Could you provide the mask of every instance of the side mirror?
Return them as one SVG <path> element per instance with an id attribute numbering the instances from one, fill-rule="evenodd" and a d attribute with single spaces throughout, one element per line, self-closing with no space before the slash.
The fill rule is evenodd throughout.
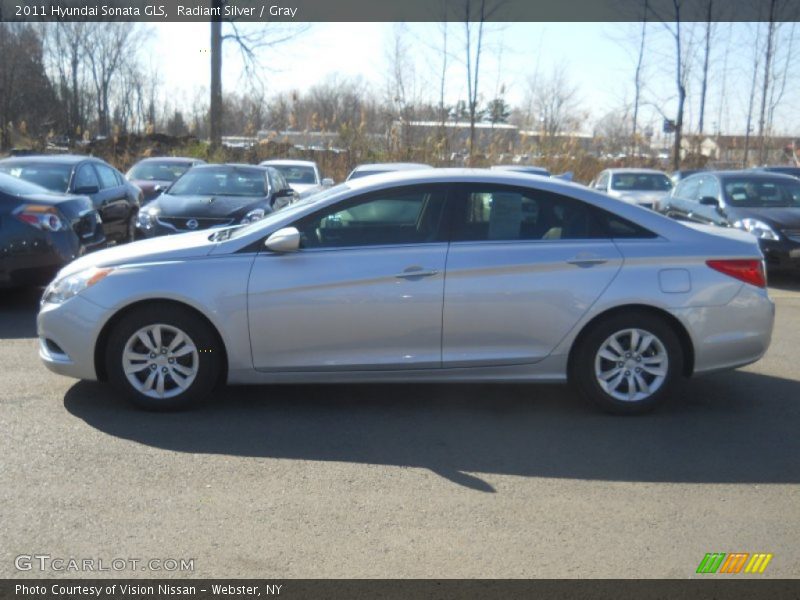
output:
<path id="1" fill-rule="evenodd" d="M 275 192 L 274 196 L 275 198 L 286 197 L 291 197 L 295 195 L 295 191 L 291 188 L 285 188 L 287 189 L 280 190 L 276 192 Z"/>
<path id="2" fill-rule="evenodd" d="M 157 193 L 161 193 L 167 190 L 169 186 L 167 185 L 157 185 L 152 189 Z"/>
<path id="3" fill-rule="evenodd" d="M 300 232 L 294 227 L 287 227 L 278 230 L 271 234 L 265 242 L 265 247 L 274 252 L 283 253 L 294 252 L 298 250 L 300 245 Z"/>
<path id="4" fill-rule="evenodd" d="M 716 198 L 712 197 L 702 197 L 699 201 L 700 204 L 706 206 L 712 206 L 719 207 L 719 202 Z"/>
<path id="5" fill-rule="evenodd" d="M 334 184 L 334 180 L 331 178 L 323 178 L 321 184 L 323 188 L 332 187 Z"/>
<path id="6" fill-rule="evenodd" d="M 95 194 L 99 192 L 98 186 L 82 186 L 84 187 L 79 187 L 75 189 L 73 193 L 77 194 L 86 195 L 91 195 Z"/>

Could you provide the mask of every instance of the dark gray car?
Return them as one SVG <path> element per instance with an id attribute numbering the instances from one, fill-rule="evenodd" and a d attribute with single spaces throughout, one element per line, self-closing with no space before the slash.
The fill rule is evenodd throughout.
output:
<path id="1" fill-rule="evenodd" d="M 125 179 L 123 175 L 106 162 L 97 158 L 78 155 L 35 155 L 16 158 L 11 158 L 0 161 L 0 171 L 38 185 L 54 193 L 83 195 L 89 197 L 102 219 L 104 234 L 108 240 L 119 242 L 132 241 L 135 237 L 137 215 L 143 198 L 142 190 Z"/>
<path id="2" fill-rule="evenodd" d="M 768 267 L 772 270 L 797 270 L 800 266 L 800 180 L 788 175 L 753 170 L 749 171 L 732 171 L 704 172 L 693 175 L 680 182 L 665 202 L 661 212 L 672 218 L 723 227 L 732 227 L 748 231 L 757 237 Z"/>

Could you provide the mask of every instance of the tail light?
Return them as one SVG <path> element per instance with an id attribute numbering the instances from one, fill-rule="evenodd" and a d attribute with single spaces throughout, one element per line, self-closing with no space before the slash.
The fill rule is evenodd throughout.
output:
<path id="1" fill-rule="evenodd" d="M 54 207 L 37 205 L 24 205 L 14 211 L 14 216 L 20 221 L 41 230 L 56 232 L 66 229 L 68 226 Z"/>
<path id="2" fill-rule="evenodd" d="M 762 288 L 766 287 L 766 275 L 763 261 L 759 259 L 719 259 L 717 260 L 709 260 L 705 262 L 709 267 L 717 271 L 749 284 Z"/>

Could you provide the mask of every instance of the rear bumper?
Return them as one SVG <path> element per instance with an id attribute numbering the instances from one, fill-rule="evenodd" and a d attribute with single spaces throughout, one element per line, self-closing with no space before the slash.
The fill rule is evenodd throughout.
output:
<path id="1" fill-rule="evenodd" d="M 771 271 L 796 271 L 800 270 L 800 242 L 784 239 L 778 241 L 760 240 L 760 246 L 765 258 L 767 268 Z"/>
<path id="2" fill-rule="evenodd" d="M 775 306 L 765 290 L 744 284 L 741 289 L 731 302 L 724 306 L 702 307 L 675 309 L 669 311 L 682 322 L 692 338 L 694 350 L 694 375 L 739 367 L 758 361 L 766 352 L 770 343 L 774 324 Z"/>
<path id="3" fill-rule="evenodd" d="M 53 233 L 38 231 L 30 227 L 22 236 L 12 231 L 0 241 L 0 287 L 11 287 L 45 285 L 50 282 L 60 268 L 80 255 L 84 251 L 76 235 L 70 230 Z"/>

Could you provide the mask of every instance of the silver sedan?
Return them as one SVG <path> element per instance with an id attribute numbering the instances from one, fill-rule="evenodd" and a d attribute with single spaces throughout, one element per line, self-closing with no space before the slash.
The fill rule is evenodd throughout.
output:
<path id="1" fill-rule="evenodd" d="M 249 225 L 147 240 L 90 254 L 65 267 L 44 293 L 38 320 L 41 359 L 51 371 L 81 379 L 108 381 L 144 409 L 169 409 L 187 406 L 209 395 L 218 384 L 341 382 L 572 382 L 584 396 L 616 414 L 645 412 L 668 399 L 682 377 L 745 365 L 759 359 L 768 349 L 775 309 L 767 294 L 762 256 L 755 238 L 747 233 L 686 225 L 574 184 L 500 171 L 439 169 L 370 177 L 340 185 Z"/>

